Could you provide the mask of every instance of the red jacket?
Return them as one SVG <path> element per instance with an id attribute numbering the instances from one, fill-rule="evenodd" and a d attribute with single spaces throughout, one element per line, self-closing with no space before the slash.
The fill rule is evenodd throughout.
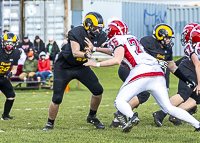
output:
<path id="1" fill-rule="evenodd" d="M 42 62 L 40 58 L 38 61 L 38 71 L 42 72 L 43 71 L 51 71 L 50 63 L 50 59 L 46 59 L 43 61 Z"/>

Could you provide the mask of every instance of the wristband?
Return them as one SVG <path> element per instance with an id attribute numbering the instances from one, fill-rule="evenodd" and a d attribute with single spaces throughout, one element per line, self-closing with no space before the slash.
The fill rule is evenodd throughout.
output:
<path id="1" fill-rule="evenodd" d="M 88 58 L 87 54 L 85 52 L 84 57 L 87 58 Z"/>
<path id="2" fill-rule="evenodd" d="M 97 47 L 93 47 L 93 50 L 91 50 L 95 52 Z"/>
<path id="3" fill-rule="evenodd" d="M 98 67 L 100 67 L 100 62 L 99 62 L 95 65 Z"/>

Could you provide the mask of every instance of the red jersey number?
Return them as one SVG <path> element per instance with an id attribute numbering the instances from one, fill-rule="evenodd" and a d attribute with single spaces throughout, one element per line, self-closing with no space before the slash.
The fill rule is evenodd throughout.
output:
<path id="1" fill-rule="evenodd" d="M 187 56 L 191 56 L 190 55 L 192 51 L 191 48 L 193 48 L 189 45 L 187 45 L 184 50 L 184 52 Z"/>
<path id="2" fill-rule="evenodd" d="M 139 53 L 143 53 L 143 50 L 141 49 L 139 41 L 136 39 L 135 40 L 132 36 L 132 38 L 127 38 L 128 42 L 129 42 L 130 46 L 135 46 L 136 48 L 135 52 L 138 56 Z"/>

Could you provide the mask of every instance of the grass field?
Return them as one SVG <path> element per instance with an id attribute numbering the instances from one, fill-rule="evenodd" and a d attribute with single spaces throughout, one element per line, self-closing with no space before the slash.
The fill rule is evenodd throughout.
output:
<path id="1" fill-rule="evenodd" d="M 42 131 L 47 121 L 49 104 L 52 97 L 52 90 L 29 90 L 22 91 L 16 90 L 16 98 L 14 105 L 10 114 L 15 118 L 9 121 L 0 121 L 0 129 L 5 132 L 0 132 L 0 142 L 6 142 L 10 143 L 17 142 L 68 142 L 72 143 L 76 142 L 83 143 L 98 143 L 102 142 L 109 143 L 120 143 L 124 142 L 131 143 L 129 142 L 139 143 L 143 142 L 162 143 L 166 142 L 170 143 L 183 142 L 188 143 L 190 142 L 195 143 L 200 142 L 200 133 L 194 132 L 194 128 L 190 124 L 186 123 L 182 126 L 175 126 L 170 122 L 168 120 L 168 115 L 165 119 L 161 128 L 156 127 L 153 120 L 152 113 L 160 109 L 151 95 L 150 99 L 133 111 L 139 112 L 139 117 L 141 121 L 139 125 L 134 127 L 130 133 L 124 133 L 120 132 L 121 128 L 108 128 L 113 118 L 113 114 L 116 110 L 113 104 L 115 98 L 122 84 L 117 74 L 118 66 L 111 67 L 93 68 L 104 88 L 103 98 L 98 113 L 98 118 L 103 122 L 107 129 L 101 130 L 96 129 L 93 125 L 86 123 L 86 118 L 88 114 L 91 94 L 81 83 L 79 88 L 76 87 L 76 80 L 73 80 L 70 84 L 70 93 L 65 93 L 64 98 L 59 110 L 55 123 L 54 130 L 50 131 Z M 171 74 L 170 88 L 169 93 L 170 96 L 174 95 L 177 91 L 178 79 Z M 5 95 L 0 95 L 0 106 L 1 104 L 0 112 L 2 113 L 5 99 Z M 198 113 L 194 115 L 200 121 L 200 116 Z"/>

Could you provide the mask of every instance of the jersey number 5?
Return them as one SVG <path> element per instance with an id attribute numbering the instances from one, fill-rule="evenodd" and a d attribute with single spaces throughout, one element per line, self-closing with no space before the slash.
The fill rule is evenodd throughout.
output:
<path id="1" fill-rule="evenodd" d="M 141 49 L 140 44 L 138 40 L 133 38 L 132 36 L 131 38 L 127 38 L 128 42 L 129 42 L 130 46 L 135 46 L 136 47 L 135 52 L 138 56 L 139 53 L 143 53 L 143 49 Z"/>

